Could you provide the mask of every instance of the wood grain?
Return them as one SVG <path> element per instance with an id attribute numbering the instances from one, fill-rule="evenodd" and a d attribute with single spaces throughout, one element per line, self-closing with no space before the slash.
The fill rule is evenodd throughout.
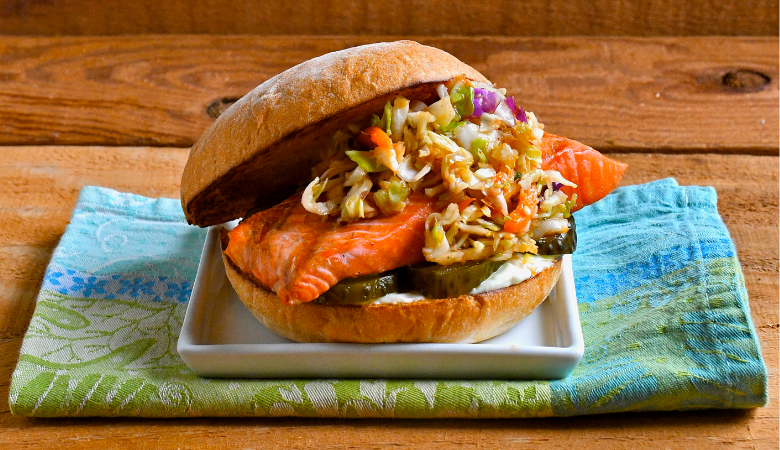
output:
<path id="1" fill-rule="evenodd" d="M 39 448 L 43 441 L 49 448 L 117 448 L 136 447 L 169 449 L 185 447 L 212 448 L 256 447 L 271 448 L 351 448 L 369 446 L 376 448 L 514 448 L 537 447 L 564 449 L 597 447 L 607 449 L 638 447 L 669 448 L 778 448 L 778 335 L 778 191 L 767 186 L 778 186 L 778 157 L 734 155 L 615 154 L 615 158 L 631 164 L 622 184 L 632 184 L 673 176 L 682 184 L 714 185 L 719 195 L 719 209 L 736 243 L 746 277 L 752 313 L 770 375 L 770 406 L 750 411 L 717 411 L 621 414 L 571 418 L 514 421 L 390 420 L 231 419 L 153 420 L 109 419 L 47 420 L 11 416 L 5 401 L 0 404 L 0 447 L 20 449 Z M 21 338 L 32 313 L 32 301 L 53 248 L 63 232 L 82 185 L 96 184 L 150 196 L 175 196 L 188 149 L 108 147 L 0 147 L 0 259 L 0 397 L 7 398 L 10 375 L 18 357 Z"/>
<path id="2" fill-rule="evenodd" d="M 115 0 L 89 0 L 76 2 L 67 0 L 6 0 L 0 4 L 0 33 L 17 35 L 112 35 L 150 33 L 187 33 L 275 35 L 282 34 L 305 35 L 381 35 L 385 34 L 454 35 L 551 36 L 571 35 L 594 36 L 614 35 L 637 36 L 756 35 L 778 36 L 778 2 L 774 0 L 706 0 L 686 1 L 664 0 L 538 0 L 518 2 L 507 0 L 476 2 L 464 0 L 414 0 L 403 2 L 345 0 L 301 0 L 297 1 L 267 0 L 261 3 L 245 0 L 226 2 L 179 0 L 138 0 L 131 2 Z"/>
<path id="3" fill-rule="evenodd" d="M 453 53 L 517 96 L 521 105 L 536 113 L 552 132 L 577 139 L 606 152 L 701 152 L 778 155 L 778 38 L 611 38 L 423 37 L 418 40 Z M 0 37 L 0 145 L 45 145 L 190 146 L 212 119 L 208 112 L 218 110 L 268 78 L 300 62 L 331 51 L 393 37 L 330 37 L 326 38 L 177 36 L 141 36 L 133 37 L 40 38 Z"/>

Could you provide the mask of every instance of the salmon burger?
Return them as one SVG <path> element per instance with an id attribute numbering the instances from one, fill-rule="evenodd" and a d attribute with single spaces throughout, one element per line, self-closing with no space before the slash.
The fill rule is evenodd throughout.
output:
<path id="1" fill-rule="evenodd" d="M 301 342 L 479 342 L 504 332 L 532 312 L 548 296 L 561 271 L 561 255 L 575 251 L 576 233 L 572 212 L 605 196 L 617 185 L 627 165 L 607 158 L 584 144 L 548 133 L 533 113 L 524 110 L 505 90 L 490 83 L 483 75 L 446 52 L 407 40 L 352 48 L 312 59 L 269 79 L 234 104 L 207 129 L 192 148 L 182 177 L 182 205 L 189 223 L 208 227 L 243 217 L 235 229 L 222 229 L 221 240 L 226 274 L 241 300 L 265 326 L 286 338 Z"/>

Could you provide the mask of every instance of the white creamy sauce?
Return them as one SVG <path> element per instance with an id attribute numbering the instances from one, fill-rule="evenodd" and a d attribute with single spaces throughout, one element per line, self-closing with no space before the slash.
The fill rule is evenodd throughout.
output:
<path id="1" fill-rule="evenodd" d="M 470 294 L 477 294 L 507 287 L 518 284 L 530 278 L 543 270 L 552 266 L 558 256 L 537 256 L 533 255 L 517 254 L 506 262 L 488 278 L 470 292 Z M 418 292 L 410 292 L 408 293 L 391 293 L 365 304 L 393 304 L 415 302 L 426 298 Z"/>
<path id="2" fill-rule="evenodd" d="M 391 293 L 364 304 L 389 304 L 406 303 L 413 302 L 425 299 L 424 296 L 416 292 L 408 292 L 406 293 Z"/>

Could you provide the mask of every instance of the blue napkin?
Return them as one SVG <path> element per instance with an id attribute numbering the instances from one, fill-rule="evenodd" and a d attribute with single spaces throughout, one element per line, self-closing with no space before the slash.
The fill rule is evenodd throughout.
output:
<path id="1" fill-rule="evenodd" d="M 563 416 L 624 411 L 714 408 L 753 408 L 767 403 L 767 374 L 749 312 L 747 294 L 733 243 L 717 211 L 715 191 L 708 187 L 679 187 L 674 180 L 668 179 L 646 184 L 619 188 L 605 199 L 576 213 L 579 247 L 572 258 L 585 346 L 585 358 L 570 377 L 558 381 L 316 380 L 212 380 L 197 378 L 183 363 L 175 349 L 206 231 L 185 224 L 178 200 L 146 198 L 96 187 L 83 188 L 71 221 L 50 262 L 12 381 L 9 401 L 12 413 L 33 416 L 135 416 L 158 417 L 233 416 L 401 417 L 520 417 Z"/>

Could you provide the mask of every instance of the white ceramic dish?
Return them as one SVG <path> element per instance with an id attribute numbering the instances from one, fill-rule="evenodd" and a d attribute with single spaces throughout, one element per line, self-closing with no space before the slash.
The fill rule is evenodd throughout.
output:
<path id="1" fill-rule="evenodd" d="M 219 227 L 210 227 L 177 347 L 179 354 L 190 369 L 199 376 L 221 378 L 384 378 L 485 379 L 560 379 L 570 374 L 582 358 L 584 347 L 576 300 L 570 256 L 564 256 L 561 277 L 549 297 L 529 316 L 504 334 L 477 344 L 316 344 L 297 343 L 278 336 L 261 324 L 240 301 L 226 277 L 219 247 Z"/>

